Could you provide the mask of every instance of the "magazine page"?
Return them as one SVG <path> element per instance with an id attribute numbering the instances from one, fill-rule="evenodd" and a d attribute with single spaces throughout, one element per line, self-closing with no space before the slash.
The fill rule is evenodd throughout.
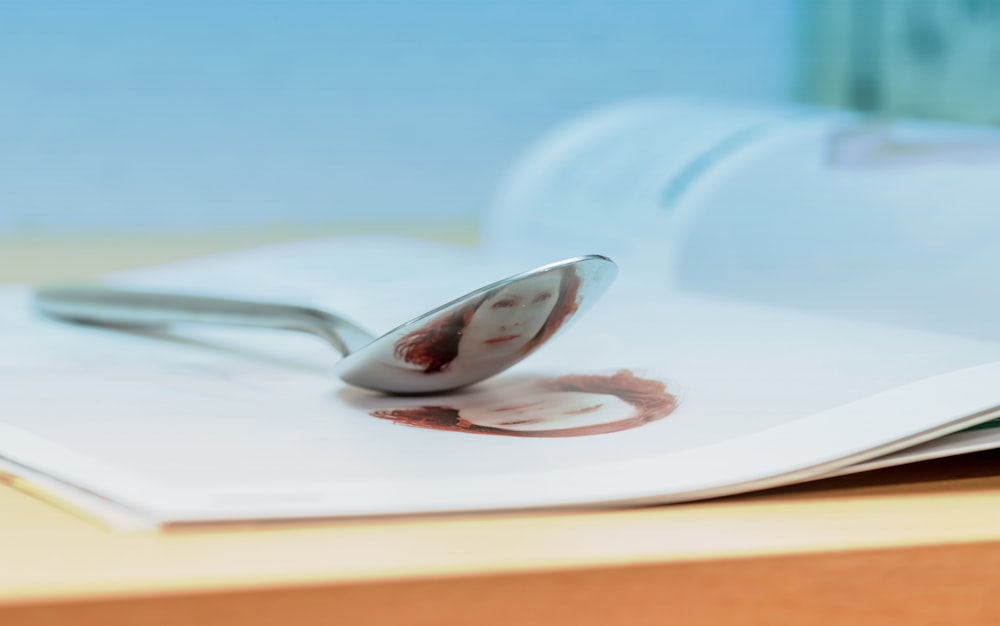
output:
<path id="1" fill-rule="evenodd" d="M 1000 194 L 1000 129 L 925 121 L 873 119 L 849 112 L 685 98 L 666 98 L 613 105 L 571 121 L 540 140 L 514 167 L 485 223 L 484 243 L 502 251 L 518 240 L 528 249 L 591 247 L 611 251 L 642 290 L 653 284 L 690 293 L 703 293 L 907 327 L 1000 340 L 1000 292 L 993 286 L 1000 263 L 1000 215 L 994 210 Z M 921 448 L 920 459 L 1000 446 L 1000 429 L 956 436 Z M 881 462 L 903 463 L 916 458 L 901 452 Z"/>
<path id="2" fill-rule="evenodd" d="M 330 373 L 338 354 L 316 337 L 288 331 L 199 327 L 111 329 L 37 317 L 28 287 L 10 287 L 0 292 L 0 333 L 6 349 L 0 357 L 4 410 L 0 420 L 0 459 L 160 524 L 204 520 L 368 515 L 684 501 L 800 481 L 984 422 L 1000 415 L 1000 345 L 993 342 L 836 319 L 760 305 L 651 289 L 642 298 L 616 287 L 530 356 L 497 377 L 455 392 L 414 396 L 377 393 L 346 384 Z M 120 274 L 107 279 L 118 286 L 305 303 L 332 310 L 378 334 L 511 271 L 509 260 L 475 250 L 390 238 L 341 238 L 275 246 Z M 465 323 L 482 326 L 491 313 L 478 304 Z M 546 319 L 567 293 L 559 290 Z"/>
<path id="3" fill-rule="evenodd" d="M 957 455 L 991 450 L 1000 447 L 1000 420 L 991 420 L 984 423 L 938 438 L 931 441 L 835 470 L 829 475 L 838 475 L 854 473 L 924 461 L 939 459 Z"/>

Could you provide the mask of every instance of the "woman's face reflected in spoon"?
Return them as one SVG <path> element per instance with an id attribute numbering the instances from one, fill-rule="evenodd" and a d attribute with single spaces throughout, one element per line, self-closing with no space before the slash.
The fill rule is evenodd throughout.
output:
<path id="1" fill-rule="evenodd" d="M 300 306 L 163 293 L 130 291 L 107 287 L 48 287 L 35 290 L 35 306 L 41 314 L 65 321 L 128 328 L 198 324 L 237 325 L 306 331 L 324 338 L 344 355 L 333 371 L 349 384 L 387 393 L 429 393 L 450 390 L 481 381 L 514 365 L 549 339 L 605 292 L 617 273 L 616 265 L 604 256 L 592 255 L 557 262 L 493 283 L 450 302 L 378 337 L 336 314 Z"/>
<path id="2" fill-rule="evenodd" d="M 450 390 L 483 380 L 512 366 L 540 347 L 604 293 L 617 273 L 615 264 L 603 256 L 594 255 L 566 260 L 513 276 L 475 291 L 391 331 L 338 363 L 334 369 L 345 381 L 360 386 L 395 393 L 426 393 Z"/>
<path id="3" fill-rule="evenodd" d="M 556 271 L 531 276 L 503 287 L 482 300 L 463 329 L 458 345 L 458 359 L 485 359 L 506 358 L 526 349 L 532 338 L 536 337 L 550 317 L 560 297 L 562 273 Z"/>

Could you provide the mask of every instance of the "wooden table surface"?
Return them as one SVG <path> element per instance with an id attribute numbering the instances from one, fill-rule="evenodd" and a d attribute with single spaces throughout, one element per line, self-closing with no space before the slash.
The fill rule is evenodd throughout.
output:
<path id="1" fill-rule="evenodd" d="M 220 623 L 259 624 L 471 624 L 475 626 L 545 624 L 996 624 L 1000 618 L 1000 452 L 987 452 L 707 502 L 647 508 L 275 523 L 201 525 L 154 532 L 112 533 L 10 484 L 0 486 L 0 625 L 79 624 L 83 625 Z M 273 240 L 273 234 L 235 237 L 128 239 L 116 238 L 0 241 L 3 281 L 62 278 Z"/>

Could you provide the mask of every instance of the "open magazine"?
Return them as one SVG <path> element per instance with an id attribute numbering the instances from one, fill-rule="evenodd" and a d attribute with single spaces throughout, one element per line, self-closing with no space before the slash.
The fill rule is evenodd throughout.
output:
<path id="1" fill-rule="evenodd" d="M 988 427 L 1000 416 L 1000 332 L 991 270 L 1000 267 L 993 207 L 1000 194 L 1000 137 L 992 130 L 870 121 L 845 113 L 669 100 L 622 105 L 575 121 L 542 140 L 515 167 L 483 224 L 481 245 L 470 248 L 396 237 L 349 237 L 311 240 L 231 253 L 107 276 L 106 283 L 145 290 L 303 304 L 335 312 L 379 334 L 489 282 L 543 263 L 587 253 L 607 254 L 620 264 L 620 277 L 606 295 L 540 347 L 529 341 L 577 296 L 565 280 L 535 298 L 534 320 L 490 321 L 495 305 L 527 311 L 527 306 L 483 299 L 460 316 L 466 336 L 530 354 L 516 366 L 486 381 L 451 392 L 414 395 L 379 393 L 348 384 L 330 373 L 338 355 L 317 338 L 292 332 L 191 325 L 113 328 L 65 323 L 36 315 L 27 285 L 0 289 L 0 397 L 0 469 L 10 480 L 119 527 L 210 521 L 669 503 L 708 498 L 999 446 L 1000 430 Z M 417 376 L 445 376 L 462 349 L 447 357 L 399 357 Z"/>

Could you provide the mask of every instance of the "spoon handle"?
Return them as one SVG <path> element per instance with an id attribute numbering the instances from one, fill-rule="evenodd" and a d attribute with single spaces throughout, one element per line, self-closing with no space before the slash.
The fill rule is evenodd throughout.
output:
<path id="1" fill-rule="evenodd" d="M 346 319 L 322 310 L 299 306 L 178 294 L 136 291 L 97 286 L 52 286 L 35 289 L 34 297 L 36 310 L 43 315 L 65 321 L 125 327 L 166 326 L 177 324 L 231 325 L 302 331 L 317 335 L 325 339 L 345 356 L 374 340 L 374 336 Z"/>

